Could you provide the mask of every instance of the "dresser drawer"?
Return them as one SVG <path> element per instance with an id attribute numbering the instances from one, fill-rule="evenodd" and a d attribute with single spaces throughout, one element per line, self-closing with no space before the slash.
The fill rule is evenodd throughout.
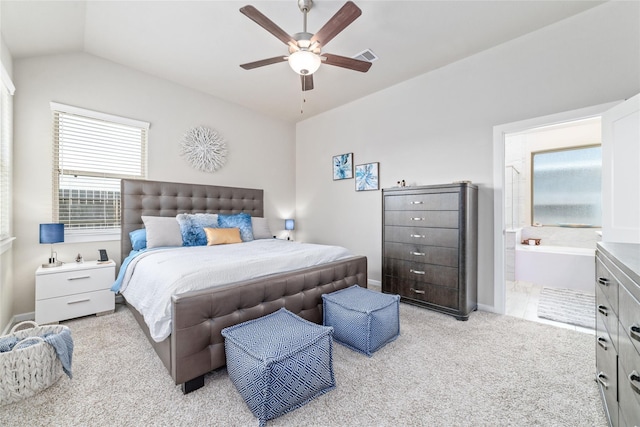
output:
<path id="1" fill-rule="evenodd" d="M 386 211 L 399 210 L 459 210 L 459 192 L 451 192 L 453 193 L 415 194 L 389 195 L 384 196 L 384 208 Z"/>
<path id="2" fill-rule="evenodd" d="M 458 228 L 458 211 L 389 211 L 384 213 L 384 225 L 393 225 L 415 227 L 453 228 Z"/>
<path id="3" fill-rule="evenodd" d="M 624 332 L 638 353 L 640 353 L 640 303 L 628 291 L 625 286 L 621 286 L 619 292 L 619 305 L 620 335 L 622 337 Z"/>
<path id="4" fill-rule="evenodd" d="M 608 299 L 604 295 L 603 291 L 598 287 L 596 287 L 596 322 L 601 321 L 604 325 L 610 337 L 611 342 L 616 350 L 618 349 L 619 334 L 618 327 L 618 317 L 612 309 Z"/>
<path id="5" fill-rule="evenodd" d="M 412 227 L 390 226 L 384 226 L 384 238 L 385 242 L 395 242 L 434 246 L 457 248 L 458 246 L 459 234 L 457 229 L 432 228 Z"/>
<path id="6" fill-rule="evenodd" d="M 406 279 L 423 283 L 432 284 L 457 289 L 458 287 L 458 269 L 456 268 L 415 262 L 400 260 L 389 258 L 384 258 L 383 263 L 383 268 L 386 274 L 390 276 Z"/>
<path id="7" fill-rule="evenodd" d="M 384 257 L 431 264 L 435 264 L 445 266 L 454 267 L 458 267 L 458 249 L 442 247 L 390 242 L 384 242 Z"/>
<path id="8" fill-rule="evenodd" d="M 609 306 L 616 312 L 618 312 L 618 302 L 619 282 L 605 263 L 609 264 L 612 268 L 616 268 L 605 256 L 598 251 L 596 258 L 596 285 L 603 293 L 609 301 Z"/>
<path id="9" fill-rule="evenodd" d="M 398 294 L 405 298 L 425 303 L 427 303 L 451 309 L 460 309 L 461 306 L 459 292 L 455 289 L 448 288 L 440 286 L 435 286 L 412 280 L 401 279 L 396 277 L 385 276 L 383 280 L 386 282 L 382 289 L 388 289 L 388 292 Z"/>
<path id="10" fill-rule="evenodd" d="M 83 293 L 91 291 L 109 289 L 115 279 L 114 274 L 114 268 L 96 268 L 94 269 L 85 269 L 74 271 L 62 272 L 54 274 L 41 274 L 36 276 L 36 300 L 58 297 L 62 295 L 67 295 Z"/>
<path id="11" fill-rule="evenodd" d="M 36 322 L 40 324 L 63 320 L 108 311 L 113 311 L 115 307 L 115 298 L 114 293 L 107 289 L 97 291 L 81 293 L 54 298 L 36 300 Z"/>
<path id="12" fill-rule="evenodd" d="M 620 410 L 624 415 L 624 419 L 629 423 L 633 425 L 640 425 L 640 355 L 636 350 L 630 339 L 625 333 L 621 333 L 618 363 L 618 398 Z"/>
<path id="13" fill-rule="evenodd" d="M 596 316 L 596 378 L 602 395 L 606 402 L 605 408 L 610 409 L 611 413 L 607 415 L 612 426 L 618 426 L 617 395 L 617 355 L 616 350 L 612 344 L 610 336 L 604 325 L 603 316 Z"/>

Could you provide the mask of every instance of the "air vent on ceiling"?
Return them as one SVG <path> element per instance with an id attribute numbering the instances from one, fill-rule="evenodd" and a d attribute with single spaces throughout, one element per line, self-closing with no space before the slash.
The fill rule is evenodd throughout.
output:
<path id="1" fill-rule="evenodd" d="M 378 58 L 376 54 L 372 51 L 370 49 L 366 49 L 351 58 L 356 59 L 364 61 L 373 62 L 377 60 Z"/>

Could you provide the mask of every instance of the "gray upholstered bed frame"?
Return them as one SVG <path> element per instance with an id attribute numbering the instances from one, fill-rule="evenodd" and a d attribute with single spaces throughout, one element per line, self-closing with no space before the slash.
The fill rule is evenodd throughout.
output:
<path id="1" fill-rule="evenodd" d="M 172 332 L 168 338 L 159 343 L 152 340 L 142 316 L 130 305 L 131 311 L 176 383 L 182 385 L 183 392 L 187 393 L 204 385 L 204 374 L 225 365 L 224 341 L 220 332 L 223 328 L 265 315 L 284 307 L 306 319 L 318 323 L 322 323 L 322 300 L 321 295 L 354 285 L 367 286 L 367 259 L 363 255 L 351 258 L 323 265 L 244 281 L 204 290 L 190 292 L 172 296 Z M 191 184 L 136 180 L 121 180 L 121 258 L 125 258 L 131 250 L 129 232 L 144 227 L 140 216 L 174 216 L 180 213 L 236 213 L 245 212 L 258 217 L 263 217 L 263 190 Z"/>

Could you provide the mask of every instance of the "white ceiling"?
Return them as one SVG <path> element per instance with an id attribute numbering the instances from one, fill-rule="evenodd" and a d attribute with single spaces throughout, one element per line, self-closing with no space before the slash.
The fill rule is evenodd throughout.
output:
<path id="1" fill-rule="evenodd" d="M 1 0 L 0 5 L 0 32 L 14 59 L 59 53 L 84 52 L 160 77 L 283 120 L 298 121 L 357 99 L 533 31 L 599 5 L 603 1 L 541 1 L 386 1 L 354 0 L 362 10 L 362 15 L 329 43 L 322 51 L 345 56 L 354 56 L 368 47 L 379 57 L 366 74 L 324 64 L 314 75 L 315 90 L 304 92 L 304 114 L 300 114 L 303 98 L 299 78 L 285 62 L 247 71 L 240 68 L 239 64 L 287 54 L 287 46 L 238 11 L 241 6 L 251 4 L 290 34 L 302 31 L 303 17 L 296 0 L 188 1 L 14 1 Z M 316 0 L 308 17 L 308 31 L 314 33 L 341 7 L 344 1 Z"/>

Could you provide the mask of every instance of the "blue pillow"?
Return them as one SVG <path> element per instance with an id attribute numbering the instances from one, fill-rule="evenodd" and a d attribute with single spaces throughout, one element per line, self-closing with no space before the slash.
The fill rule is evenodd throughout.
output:
<path id="1" fill-rule="evenodd" d="M 134 250 L 141 250 L 147 248 L 146 234 L 146 230 L 143 228 L 132 231 L 129 234 L 130 238 L 133 251 Z"/>
<path id="2" fill-rule="evenodd" d="M 183 246 L 207 246 L 207 240 L 204 228 L 218 228 L 218 214 L 209 214 L 201 213 L 199 214 L 178 214 L 176 218 L 180 226 L 181 234 L 182 234 Z"/>
<path id="3" fill-rule="evenodd" d="M 237 214 L 228 215 L 218 214 L 218 228 L 239 228 L 242 241 L 245 242 L 254 240 L 252 227 L 251 216 L 246 213 L 241 213 Z"/>

